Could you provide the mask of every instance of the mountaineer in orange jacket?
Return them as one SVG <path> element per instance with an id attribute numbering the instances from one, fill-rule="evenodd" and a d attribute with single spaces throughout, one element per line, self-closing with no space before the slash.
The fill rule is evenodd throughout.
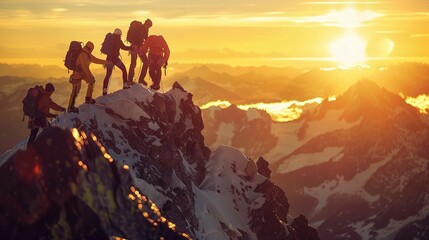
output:
<path id="1" fill-rule="evenodd" d="M 74 71 L 70 77 L 70 83 L 72 83 L 72 91 L 68 107 L 68 112 L 78 112 L 78 110 L 75 106 L 76 99 L 80 91 L 81 87 L 81 80 L 84 79 L 88 84 L 87 92 L 86 94 L 85 103 L 92 104 L 96 103 L 92 96 L 95 82 L 95 78 L 91 72 L 89 67 L 91 63 L 101 64 L 105 64 L 108 66 L 112 66 L 111 62 L 107 61 L 97 58 L 91 54 L 94 48 L 94 44 L 89 40 L 85 45 L 82 52 L 78 56 L 75 65 L 79 67 L 80 71 Z"/>
<path id="2" fill-rule="evenodd" d="M 139 55 L 141 58 L 145 57 L 147 52 L 149 51 L 148 57 L 149 65 L 149 74 L 153 82 L 150 88 L 155 90 L 159 90 L 160 86 L 160 82 L 162 74 L 161 67 L 166 68 L 168 64 L 168 60 L 170 55 L 170 51 L 167 43 L 162 35 L 150 35 L 146 40 L 141 47 L 139 51 Z"/>
<path id="3" fill-rule="evenodd" d="M 39 100 L 37 104 L 37 113 L 36 117 L 29 119 L 28 126 L 31 130 L 31 134 L 27 143 L 27 148 L 32 145 L 37 135 L 40 128 L 46 128 L 49 124 L 47 118 L 57 117 L 57 115 L 50 113 L 50 109 L 57 111 L 66 111 L 66 109 L 60 106 L 51 100 L 51 96 L 55 89 L 52 83 L 47 83 L 45 87 L 38 87 L 37 90 L 41 95 Z"/>

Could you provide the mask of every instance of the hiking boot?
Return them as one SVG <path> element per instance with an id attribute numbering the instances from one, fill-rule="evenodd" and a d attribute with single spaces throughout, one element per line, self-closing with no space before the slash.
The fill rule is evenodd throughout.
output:
<path id="1" fill-rule="evenodd" d="M 69 107 L 67 111 L 67 112 L 72 113 L 79 113 L 79 109 L 73 106 L 71 107 Z"/>
<path id="2" fill-rule="evenodd" d="M 160 88 L 160 86 L 156 84 L 153 84 L 149 87 L 154 90 L 159 90 Z"/>
<path id="3" fill-rule="evenodd" d="M 145 86 L 149 85 L 147 83 L 143 78 L 143 80 L 139 80 L 139 83 L 143 84 Z"/>
<path id="4" fill-rule="evenodd" d="M 127 89 L 131 87 L 130 86 L 127 82 L 123 82 L 123 89 Z"/>
<path id="5" fill-rule="evenodd" d="M 86 97 L 85 99 L 85 103 L 90 104 L 94 104 L 97 102 L 92 98 L 90 98 Z"/>
<path id="6" fill-rule="evenodd" d="M 132 84 L 136 83 L 133 81 L 129 81 L 127 82 L 128 86 L 134 85 Z"/>

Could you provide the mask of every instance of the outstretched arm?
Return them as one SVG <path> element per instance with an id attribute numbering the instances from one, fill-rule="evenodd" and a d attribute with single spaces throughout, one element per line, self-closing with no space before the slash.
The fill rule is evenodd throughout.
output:
<path id="1" fill-rule="evenodd" d="M 108 64 L 108 61 L 100 59 L 91 54 L 90 55 L 90 61 L 91 63 L 100 64 Z"/>
<path id="2" fill-rule="evenodd" d="M 132 50 L 131 46 L 126 46 L 122 41 L 121 39 L 120 44 L 120 48 L 124 50 Z"/>
<path id="3" fill-rule="evenodd" d="M 56 111 L 65 111 L 65 108 L 64 108 L 60 106 L 51 99 L 49 99 L 47 106 L 51 109 L 55 110 Z"/>

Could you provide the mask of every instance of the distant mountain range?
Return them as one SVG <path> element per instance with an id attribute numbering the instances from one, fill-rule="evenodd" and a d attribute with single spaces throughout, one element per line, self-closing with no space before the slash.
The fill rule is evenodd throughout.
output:
<path id="1" fill-rule="evenodd" d="M 253 67 L 236 69 L 213 65 L 201 65 L 173 75 L 166 80 L 165 85 L 170 85 L 172 81 L 177 81 L 188 89 L 193 89 L 195 101 L 199 106 L 210 101 L 227 100 L 237 105 L 261 102 L 279 102 L 285 100 L 305 100 L 319 97 L 326 98 L 333 95 L 339 96 L 358 80 L 367 79 L 375 82 L 379 85 L 394 93 L 402 93 L 406 96 L 415 96 L 429 92 L 429 65 L 416 63 L 399 63 L 369 68 L 358 67 L 346 70 L 338 69 L 327 70 L 315 69 L 300 69 L 289 68 Z"/>
<path id="2" fill-rule="evenodd" d="M 304 113 L 299 120 L 287 123 L 276 123 L 271 121 L 265 113 L 254 109 L 246 112 L 233 107 L 225 109 L 214 108 L 203 111 L 203 118 L 209 125 L 205 133 L 212 145 L 231 144 L 256 158 L 260 154 L 271 163 L 272 179 L 285 191 L 291 202 L 296 203 L 290 208 L 293 214 L 304 213 L 317 228 L 322 239 L 427 239 L 429 235 L 429 189 L 426 183 L 429 181 L 429 127 L 426 115 L 422 115 L 413 107 L 405 103 L 402 98 L 371 81 L 361 80 L 337 97 L 336 101 L 325 101 L 314 110 Z"/>

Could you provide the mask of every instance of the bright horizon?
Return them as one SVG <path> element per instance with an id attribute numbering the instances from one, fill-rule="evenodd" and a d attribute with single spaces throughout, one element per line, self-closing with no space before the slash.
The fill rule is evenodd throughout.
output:
<path id="1" fill-rule="evenodd" d="M 182 4 L 171 0 L 157 1 L 108 1 L 86 0 L 77 2 L 69 0 L 64 1 L 40 0 L 37 5 L 24 0 L 5 0 L 0 3 L 0 32 L 2 36 L 0 43 L 0 62 L 9 63 L 32 63 L 61 66 L 70 41 L 75 40 L 83 41 L 92 40 L 96 46 L 94 53 L 97 57 L 104 58 L 100 53 L 100 45 L 106 33 L 118 27 L 124 31 L 123 41 L 130 22 L 135 19 L 143 21 L 147 18 L 151 18 L 154 24 L 149 34 L 163 34 L 172 49 L 171 62 L 194 63 L 222 63 L 232 65 L 267 65 L 284 66 L 295 65 L 302 66 L 318 64 L 326 67 L 383 62 L 412 61 L 429 62 L 429 49 L 427 45 L 429 37 L 429 29 L 425 27 L 429 21 L 429 2 L 421 0 L 363 1 L 287 1 L 269 0 L 262 4 L 258 1 L 228 1 L 209 3 L 192 0 Z M 127 53 L 121 52 L 125 62 L 129 61 Z"/>

